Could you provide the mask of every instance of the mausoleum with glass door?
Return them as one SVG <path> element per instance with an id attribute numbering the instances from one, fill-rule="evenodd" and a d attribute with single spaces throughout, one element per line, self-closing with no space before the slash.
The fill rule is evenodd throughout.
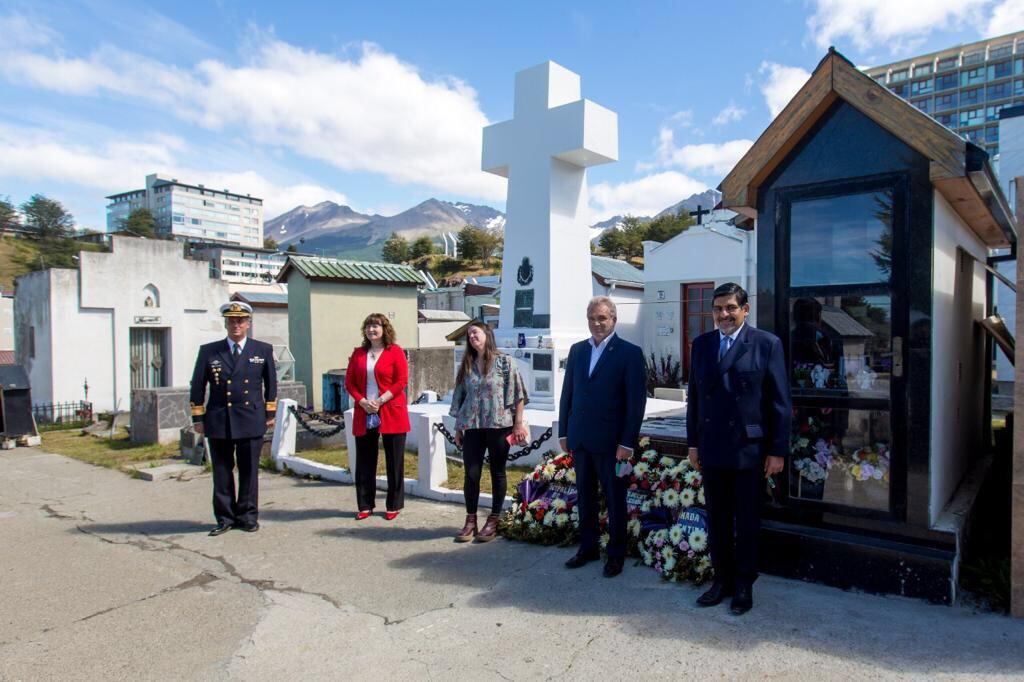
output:
<path id="1" fill-rule="evenodd" d="M 830 51 L 803 87 L 722 182 L 723 206 L 748 216 L 748 227 L 757 230 L 757 325 L 780 336 L 787 352 L 794 409 L 792 449 L 787 472 L 764 511 L 763 564 L 768 571 L 841 586 L 952 601 L 963 526 L 974 492 L 964 481 L 982 466 L 988 453 L 987 390 L 992 348 L 979 324 L 991 306 L 986 265 L 991 249 L 1016 245 L 1016 226 L 984 152 L 876 83 L 835 51 Z"/>

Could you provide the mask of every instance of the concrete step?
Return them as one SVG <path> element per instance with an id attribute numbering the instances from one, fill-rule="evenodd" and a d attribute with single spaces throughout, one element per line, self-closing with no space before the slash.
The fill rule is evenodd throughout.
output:
<path id="1" fill-rule="evenodd" d="M 188 480 L 204 473 L 204 467 L 185 463 L 172 463 L 154 467 L 142 468 L 136 469 L 138 477 L 144 480 L 151 481 L 157 481 L 171 479 L 175 479 Z"/>

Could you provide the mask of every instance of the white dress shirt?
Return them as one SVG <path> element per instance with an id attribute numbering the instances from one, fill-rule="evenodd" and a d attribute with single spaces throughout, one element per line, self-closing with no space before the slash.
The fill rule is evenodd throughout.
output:
<path id="1" fill-rule="evenodd" d="M 734 346 L 737 340 L 740 333 L 745 325 L 745 321 L 734 333 L 727 335 L 723 334 L 719 329 L 719 339 L 720 345 L 722 339 L 727 336 L 731 339 L 729 346 L 729 351 Z"/>
<path id="2" fill-rule="evenodd" d="M 229 338 L 227 339 L 229 346 L 229 350 L 234 358 L 235 346 L 238 346 L 239 353 L 244 352 L 244 348 L 247 338 L 248 337 L 244 337 L 240 342 L 236 342 Z"/>
<path id="3" fill-rule="evenodd" d="M 590 337 L 589 342 L 592 347 L 588 376 L 591 376 L 601 356 L 607 347 L 610 341 L 615 334 L 614 332 L 611 333 L 599 344 L 595 344 L 593 337 Z"/>

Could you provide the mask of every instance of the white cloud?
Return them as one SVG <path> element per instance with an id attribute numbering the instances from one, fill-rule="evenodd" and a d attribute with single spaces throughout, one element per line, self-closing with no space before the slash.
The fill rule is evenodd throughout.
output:
<path id="1" fill-rule="evenodd" d="M 249 194 L 264 199 L 265 218 L 273 217 L 302 204 L 311 205 L 327 199 L 344 205 L 349 203 L 345 195 L 313 183 L 303 182 L 277 182 L 254 170 L 234 171 L 212 171 L 181 162 L 181 158 L 197 158 L 182 139 L 169 136 L 154 136 L 138 142 L 111 142 L 91 146 L 62 140 L 59 135 L 49 130 L 0 125 L 0 177 L 67 183 L 97 190 L 103 195 L 142 187 L 146 174 L 156 172 L 214 188 L 229 189 L 235 193 Z"/>
<path id="2" fill-rule="evenodd" d="M 816 45 L 823 49 L 850 40 L 858 49 L 867 50 L 876 46 L 886 46 L 894 55 L 915 49 L 933 30 L 956 30 L 970 25 L 980 30 L 983 25 L 983 14 L 991 4 L 991 0 L 811 0 L 816 10 L 807 23 L 810 35 Z"/>
<path id="3" fill-rule="evenodd" d="M 590 188 L 591 224 L 618 215 L 652 216 L 671 205 L 696 193 L 705 191 L 708 187 L 704 183 L 675 171 L 666 171 L 623 183 L 600 183 Z"/>
<path id="4" fill-rule="evenodd" d="M 679 147 L 675 146 L 675 136 L 673 130 L 663 126 L 659 131 L 655 166 L 680 168 L 685 171 L 700 173 L 707 173 L 719 176 L 725 175 L 752 145 L 752 141 L 745 139 L 732 140 L 722 143 L 709 143 L 684 145 Z"/>
<path id="5" fill-rule="evenodd" d="M 736 106 L 734 102 L 731 102 L 715 116 L 712 121 L 713 125 L 720 126 L 740 120 L 746 115 L 746 110 Z"/>
<path id="6" fill-rule="evenodd" d="M 115 96 L 138 103 L 140 99 L 209 130 L 245 133 L 253 144 L 283 147 L 348 171 L 378 173 L 401 185 L 413 183 L 473 197 L 496 200 L 504 198 L 505 180 L 480 171 L 482 129 L 488 122 L 470 85 L 451 77 L 425 77 L 415 67 L 371 44 L 363 44 L 353 57 L 304 50 L 265 34 L 257 34 L 248 62 L 238 66 L 210 59 L 184 69 L 111 47 L 101 47 L 86 58 L 69 57 L 52 50 L 12 46 L 0 47 L 0 76 L 9 81 L 72 95 Z"/>
<path id="7" fill-rule="evenodd" d="M 1021 30 L 1024 26 L 1024 0 L 1005 0 L 994 7 L 985 30 L 985 35 L 993 37 Z"/>
<path id="8" fill-rule="evenodd" d="M 811 73 L 801 68 L 764 61 L 758 70 L 762 77 L 760 88 L 772 117 L 777 116 L 810 77 Z"/>

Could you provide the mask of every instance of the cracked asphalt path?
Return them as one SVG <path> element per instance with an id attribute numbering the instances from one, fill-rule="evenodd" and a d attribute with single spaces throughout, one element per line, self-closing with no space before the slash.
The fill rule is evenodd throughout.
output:
<path id="1" fill-rule="evenodd" d="M 250 680 L 335 679 L 542 679 L 744 677 L 799 679 L 1024 676 L 1024 621 L 902 599 L 878 597 L 767 577 L 756 584 L 754 611 L 742 618 L 730 617 L 725 609 L 696 610 L 697 588 L 662 583 L 650 569 L 628 565 L 621 578 L 603 579 L 598 564 L 567 572 L 561 564 L 573 551 L 499 541 L 483 545 L 455 545 L 450 538 L 463 519 L 461 508 L 410 498 L 399 521 L 353 521 L 354 488 L 270 474 L 261 475 L 261 531 L 210 537 L 210 477 L 153 483 L 36 450 L 20 449 L 0 455 L 0 679 L 244 679 Z"/>

